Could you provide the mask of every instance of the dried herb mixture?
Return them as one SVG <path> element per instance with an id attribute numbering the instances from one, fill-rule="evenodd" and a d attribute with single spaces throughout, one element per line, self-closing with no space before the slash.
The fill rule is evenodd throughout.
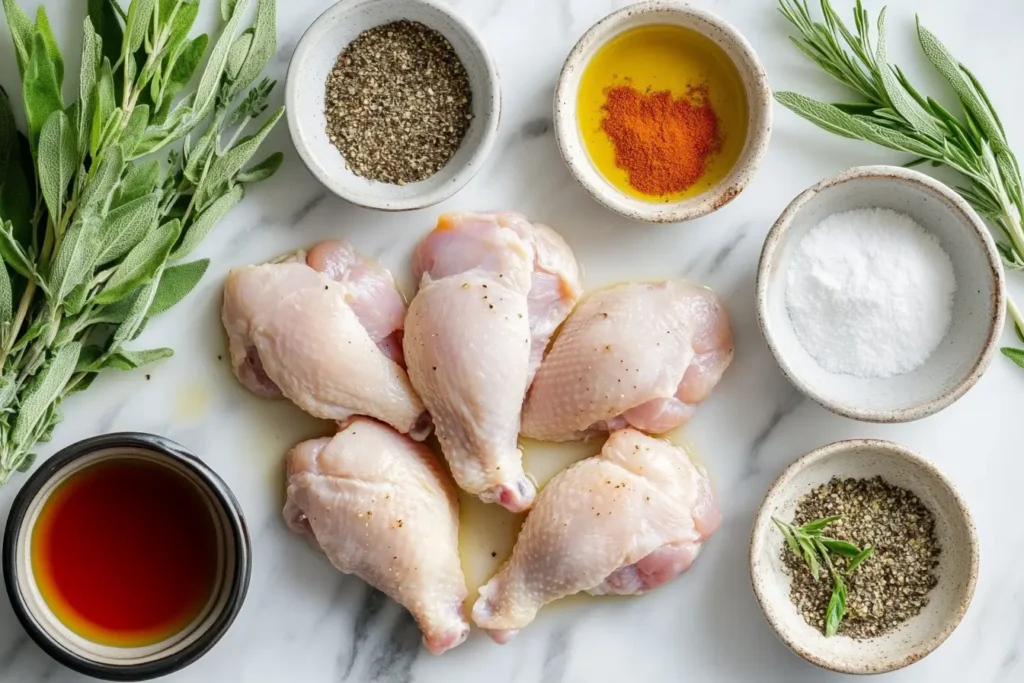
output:
<path id="1" fill-rule="evenodd" d="M 440 33 L 418 22 L 402 20 L 366 30 L 342 51 L 327 79 L 325 109 L 329 140 L 342 154 L 348 167 L 356 174 L 372 180 L 401 185 L 424 180 L 437 172 L 454 156 L 467 132 L 472 118 L 472 95 L 467 73 L 449 41 Z"/>

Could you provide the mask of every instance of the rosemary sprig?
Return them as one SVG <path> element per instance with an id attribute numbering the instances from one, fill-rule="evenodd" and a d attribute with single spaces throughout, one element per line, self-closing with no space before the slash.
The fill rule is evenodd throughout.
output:
<path id="1" fill-rule="evenodd" d="M 870 544 L 862 549 L 852 543 L 821 535 L 828 525 L 841 519 L 841 516 L 830 516 L 799 526 L 792 525 L 772 516 L 773 522 L 783 535 L 791 550 L 804 559 L 813 577 L 818 580 L 820 576 L 822 565 L 827 569 L 833 581 L 833 592 L 826 611 L 825 628 L 825 636 L 830 637 L 835 635 L 846 612 L 847 588 L 842 576 L 848 576 L 861 564 L 874 554 L 874 549 Z M 848 558 L 845 570 L 838 569 L 832 559 L 832 554 Z"/>
<path id="2" fill-rule="evenodd" d="M 949 167 L 964 175 L 968 183 L 956 189 L 980 214 L 999 228 L 1001 238 L 996 245 L 1007 268 L 1024 271 L 1024 231 L 1020 222 L 1024 211 L 1024 193 L 1018 161 L 1009 147 L 1001 121 L 977 78 L 947 50 L 935 36 L 917 21 L 918 40 L 927 58 L 950 85 L 962 108 L 958 117 L 930 97 L 924 96 L 913 86 L 901 68 L 886 61 L 885 8 L 877 18 L 877 43 L 872 41 L 870 17 L 859 0 L 855 2 L 853 30 L 843 22 L 827 0 L 820 0 L 823 21 L 813 20 L 806 0 L 780 0 L 780 11 L 800 34 L 790 39 L 799 50 L 824 71 L 856 93 L 862 102 L 827 104 L 790 91 L 777 93 L 778 102 L 824 129 L 845 137 L 863 140 L 913 155 L 907 166 L 928 162 Z M 1024 316 L 1009 296 L 1006 305 L 1019 339 L 1024 343 Z M 1016 364 L 1024 369 L 1024 349 L 1005 347 L 1001 351 Z"/>

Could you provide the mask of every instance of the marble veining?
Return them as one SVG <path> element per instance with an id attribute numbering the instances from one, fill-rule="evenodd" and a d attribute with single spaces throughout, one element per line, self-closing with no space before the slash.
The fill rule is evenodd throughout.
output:
<path id="1" fill-rule="evenodd" d="M 974 513 L 981 542 L 981 574 L 974 602 L 961 626 L 934 654 L 908 669 L 884 676 L 886 683 L 911 681 L 992 683 L 1024 680 L 1024 575 L 1019 566 L 1024 530 L 1018 509 L 1024 464 L 1020 457 L 1016 409 L 1024 395 L 1024 373 L 999 357 L 972 392 L 940 414 L 909 425 L 866 425 L 835 416 L 800 395 L 778 371 L 757 329 L 754 313 L 754 273 L 764 235 L 791 198 L 821 178 L 853 165 L 905 161 L 893 153 L 825 134 L 777 107 L 772 144 L 760 171 L 738 199 L 714 214 L 684 225 L 636 225 L 601 208 L 572 180 L 559 156 L 551 129 L 553 88 L 561 63 L 583 30 L 628 0 L 449 0 L 483 35 L 501 74 L 504 109 L 498 143 L 483 170 L 464 190 L 438 207 L 402 214 L 376 213 L 347 204 L 325 191 L 301 165 L 282 122 L 266 142 L 266 150 L 285 150 L 285 166 L 272 180 L 253 189 L 205 241 L 196 257 L 211 257 L 211 270 L 186 303 L 148 325 L 139 347 L 172 345 L 175 357 L 144 372 L 109 373 L 64 405 L 67 418 L 40 456 L 81 438 L 113 430 L 148 430 L 184 443 L 211 464 L 233 488 L 247 515 L 252 534 L 254 567 L 249 596 L 234 627 L 205 658 L 165 680 L 172 683 L 574 683 L 685 681 L 795 683 L 842 680 L 803 662 L 777 641 L 764 622 L 750 590 L 746 556 L 752 516 L 771 480 L 799 455 L 834 440 L 861 437 L 893 439 L 929 457 L 955 482 Z M 399 607 L 355 578 L 342 576 L 282 525 L 283 454 L 294 442 L 330 429 L 286 404 L 262 402 L 247 394 L 231 377 L 218 318 L 222 278 L 233 265 L 258 262 L 329 237 L 344 237 L 391 267 L 405 287 L 411 285 L 406 263 L 413 246 L 443 210 L 507 208 L 551 225 L 567 237 L 585 268 L 588 288 L 632 277 L 688 275 L 718 290 L 733 317 L 737 343 L 735 363 L 688 428 L 688 438 L 711 472 L 723 502 L 724 524 L 687 576 L 640 599 L 568 600 L 545 609 L 532 626 L 503 648 L 475 632 L 466 644 L 439 658 L 424 651 L 412 620 Z M 1019 1 L 889 0 L 889 54 L 931 91 L 940 86 L 914 43 L 914 12 L 985 84 L 1019 152 L 1024 155 L 1024 120 L 1011 114 L 1024 108 L 1023 4 Z M 735 24 L 759 52 L 775 89 L 793 89 L 825 96 L 839 92 L 791 47 L 773 0 L 692 0 Z M 4 683 L 81 683 L 88 680 L 57 665 L 26 637 L 5 598 L 0 598 L 0 680 Z M 279 4 L 279 51 L 268 73 L 282 81 L 292 49 L 307 26 L 331 0 L 291 0 Z M 47 2 L 69 74 L 76 74 L 85 2 Z M 0 38 L 0 81 L 10 92 L 17 83 L 12 48 L 4 26 Z M 0 490 L 0 520 L 5 520 L 21 478 Z M 199 24 L 207 29 L 217 22 L 217 1 L 203 0 Z M 1010 274 L 1010 287 L 1024 297 L 1024 276 Z M 853 0 L 832 0 L 846 17 Z M 20 0 L 30 15 L 40 0 Z M 884 2 L 866 1 L 874 16 Z"/>

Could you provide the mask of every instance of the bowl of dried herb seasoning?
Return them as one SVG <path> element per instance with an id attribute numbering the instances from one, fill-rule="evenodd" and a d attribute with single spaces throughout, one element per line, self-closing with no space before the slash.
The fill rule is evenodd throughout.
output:
<path id="1" fill-rule="evenodd" d="M 834 443 L 814 451 L 789 466 L 772 485 L 754 521 L 749 557 L 753 590 L 767 620 L 780 639 L 798 655 L 826 669 L 853 674 L 874 674 L 895 670 L 918 661 L 939 646 L 957 627 L 971 602 L 978 574 L 978 541 L 969 510 L 951 483 L 928 460 L 897 444 L 875 440 L 852 440 Z"/>
<path id="2" fill-rule="evenodd" d="M 289 127 L 297 151 L 311 172 L 331 191 L 350 202 L 369 208 L 395 211 L 417 209 L 441 202 L 460 190 L 481 167 L 496 137 L 500 114 L 500 93 L 497 72 L 478 34 L 453 11 L 431 0 L 344 0 L 330 7 L 311 25 L 297 45 L 288 70 L 286 95 Z"/>

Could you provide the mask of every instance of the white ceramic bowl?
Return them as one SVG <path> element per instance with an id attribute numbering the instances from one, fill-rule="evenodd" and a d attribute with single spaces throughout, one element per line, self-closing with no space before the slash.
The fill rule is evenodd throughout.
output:
<path id="1" fill-rule="evenodd" d="M 583 35 L 569 54 L 559 76 L 555 92 L 554 117 L 556 138 L 562 157 L 577 180 L 597 201 L 613 211 L 638 221 L 663 223 L 686 221 L 715 211 L 736 197 L 748 184 L 766 152 L 771 131 L 772 115 L 772 97 L 767 75 L 752 47 L 737 29 L 712 13 L 680 2 L 659 0 L 637 3 L 612 13 L 593 26 Z M 597 51 L 612 38 L 630 29 L 653 24 L 678 25 L 698 32 L 715 42 L 735 64 L 745 88 L 748 105 L 748 121 L 745 145 L 731 172 L 713 187 L 696 196 L 676 202 L 665 203 L 649 202 L 627 195 L 608 182 L 592 162 L 582 139 L 577 120 L 576 106 L 581 77 L 585 68 Z"/>
<path id="2" fill-rule="evenodd" d="M 926 417 L 950 405 L 974 385 L 987 367 L 995 351 L 1004 320 L 1004 281 L 999 257 L 990 234 L 974 210 L 954 191 L 929 176 L 903 167 L 873 166 L 853 168 L 824 180 L 797 196 L 781 215 L 766 237 L 758 268 L 756 298 L 759 326 L 776 360 L 790 381 L 808 396 L 834 412 L 855 419 L 874 422 L 904 422 Z M 887 378 L 865 378 L 831 373 L 820 367 L 795 336 L 785 303 L 786 270 L 795 248 L 807 231 L 832 213 L 871 207 L 888 208 L 908 215 L 937 238 L 952 262 L 957 285 L 950 328 L 942 342 L 922 366 L 911 372 Z"/>
<path id="3" fill-rule="evenodd" d="M 918 661 L 939 646 L 957 627 L 971 602 L 978 575 L 978 541 L 971 515 L 951 483 L 927 460 L 901 446 L 887 441 L 854 440 L 834 443 L 809 453 L 788 467 L 772 485 L 755 518 L 749 552 L 749 562 L 753 590 L 767 620 L 780 639 L 798 655 L 820 667 L 851 674 L 874 674 L 895 670 Z M 938 584 L 928 594 L 928 604 L 918 615 L 885 635 L 861 641 L 841 636 L 826 637 L 805 621 L 789 598 L 790 580 L 780 559 L 785 541 L 770 519 L 774 515 L 786 521 L 792 520 L 798 498 L 833 478 L 868 478 L 880 475 L 887 483 L 912 491 L 933 514 L 937 539 L 941 548 L 937 572 Z"/>
<path id="4" fill-rule="evenodd" d="M 297 44 L 288 69 L 286 95 L 288 124 L 295 147 L 307 167 L 327 188 L 348 201 L 365 207 L 393 211 L 410 210 L 433 205 L 450 197 L 463 187 L 480 169 L 492 147 L 497 134 L 501 104 L 498 74 L 482 40 L 472 28 L 453 11 L 432 0 L 342 0 L 328 9 L 316 19 Z M 401 19 L 419 22 L 443 34 L 450 42 L 467 72 L 472 92 L 473 119 L 459 150 L 443 168 L 430 178 L 403 186 L 371 181 L 356 175 L 346 167 L 343 157 L 327 138 L 324 108 L 326 79 L 340 52 L 362 32 Z"/>

